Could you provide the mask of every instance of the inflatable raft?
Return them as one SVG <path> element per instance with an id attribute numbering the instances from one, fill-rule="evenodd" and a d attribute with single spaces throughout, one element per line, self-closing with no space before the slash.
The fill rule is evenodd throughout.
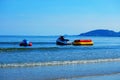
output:
<path id="1" fill-rule="evenodd" d="M 85 40 L 87 39 L 83 40 L 74 40 L 72 44 L 75 45 L 93 45 L 93 41 L 89 39 Z"/>

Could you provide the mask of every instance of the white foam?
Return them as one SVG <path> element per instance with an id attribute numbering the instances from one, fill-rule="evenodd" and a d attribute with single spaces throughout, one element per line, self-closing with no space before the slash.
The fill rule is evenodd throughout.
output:
<path id="1" fill-rule="evenodd" d="M 111 62 L 120 61 L 120 58 L 117 58 L 113 59 L 102 59 L 90 60 L 86 60 L 72 61 L 57 61 L 47 62 L 41 63 L 43 62 L 33 63 L 19 63 L 5 64 L 0 64 L 0 68 L 14 67 L 27 67 L 40 66 L 49 66 L 62 65 L 75 64 L 82 64 L 95 63 L 107 62 Z"/>

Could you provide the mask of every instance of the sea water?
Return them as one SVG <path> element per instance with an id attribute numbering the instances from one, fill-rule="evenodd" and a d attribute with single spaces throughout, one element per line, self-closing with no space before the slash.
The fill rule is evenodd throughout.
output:
<path id="1" fill-rule="evenodd" d="M 70 45 L 62 46 L 56 45 L 56 39 L 60 36 L 0 36 L 0 67 L 1 69 L 5 68 L 9 68 L 24 67 L 22 68 L 31 67 L 36 67 L 34 66 L 44 67 L 51 66 L 53 69 L 55 66 L 60 67 L 61 65 L 63 66 L 72 65 L 91 64 L 101 63 L 108 62 L 119 62 L 120 60 L 120 37 L 92 37 L 74 36 L 66 36 L 64 37 L 70 40 L 70 42 L 72 42 L 76 39 L 91 39 L 94 43 L 94 45 L 90 46 L 76 46 Z M 33 46 L 23 47 L 19 46 L 19 43 L 24 39 L 26 39 L 33 43 Z M 74 76 L 74 75 L 75 74 L 71 75 Z M 80 75 L 78 74 L 77 74 L 78 76 Z M 47 69 L 49 69 L 48 67 Z"/>

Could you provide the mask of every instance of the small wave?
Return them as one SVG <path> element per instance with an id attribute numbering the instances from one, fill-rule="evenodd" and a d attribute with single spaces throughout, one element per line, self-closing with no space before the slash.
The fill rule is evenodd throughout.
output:
<path id="1" fill-rule="evenodd" d="M 34 49 L 32 48 L 0 48 L 0 52 L 5 51 L 16 51 L 27 50 Z"/>
<path id="2" fill-rule="evenodd" d="M 101 47 L 87 46 L 51 46 L 45 47 L 47 46 L 43 47 L 45 46 L 42 46 L 38 47 L 12 47 L 4 48 L 0 48 L 0 52 L 7 51 L 7 52 L 12 51 L 21 51 L 34 50 L 85 50 L 83 51 L 88 50 L 94 50 L 107 49 L 119 49 L 119 47 Z"/>
<path id="3" fill-rule="evenodd" d="M 19 44 L 21 42 L 0 42 L 0 44 Z"/>
<path id="4" fill-rule="evenodd" d="M 117 59 L 102 59 L 90 60 L 86 60 L 72 61 L 57 61 L 47 62 L 41 63 L 43 62 L 33 63 L 19 63 L 5 64 L 0 64 L 0 68 L 4 68 L 13 67 L 28 67 L 41 66 L 51 66 L 62 65 L 75 64 L 82 64 L 95 63 L 108 62 L 120 61 L 120 58 L 115 58 Z"/>
<path id="5" fill-rule="evenodd" d="M 18 48 L 0 48 L 0 52 L 4 52 L 5 50 L 5 52 L 16 51 L 22 51 L 35 50 L 64 50 L 75 49 L 73 50 L 77 49 L 76 50 L 82 49 L 81 50 L 93 49 L 95 48 L 91 48 L 77 47 L 65 47 L 67 46 L 63 47 L 64 46 L 60 47 L 62 46 L 58 46 L 54 47 L 24 47 L 20 48 L 22 47 Z"/>
<path id="6" fill-rule="evenodd" d="M 19 51 L 32 50 L 49 50 L 60 49 L 57 47 L 39 47 L 37 48 L 0 48 L 0 52 L 5 51 Z"/>

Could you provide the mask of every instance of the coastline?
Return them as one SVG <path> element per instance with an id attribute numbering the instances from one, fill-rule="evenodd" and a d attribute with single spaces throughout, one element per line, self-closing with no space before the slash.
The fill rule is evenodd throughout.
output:
<path id="1" fill-rule="evenodd" d="M 100 63 L 84 64 L 71 64 L 67 65 L 51 66 L 45 66 L 29 67 L 23 67 L 19 68 L 21 67 L 13 68 L 0 68 L 0 76 L 2 80 L 65 80 L 63 79 L 72 80 L 87 80 L 92 79 L 90 80 L 99 79 L 104 79 L 106 77 L 111 79 L 108 80 L 112 79 L 110 80 L 115 80 L 120 78 L 118 73 L 120 73 L 120 68 L 119 70 L 120 64 L 120 62 L 103 62 L 105 63 Z M 113 78 L 110 78 L 111 77 Z"/>

